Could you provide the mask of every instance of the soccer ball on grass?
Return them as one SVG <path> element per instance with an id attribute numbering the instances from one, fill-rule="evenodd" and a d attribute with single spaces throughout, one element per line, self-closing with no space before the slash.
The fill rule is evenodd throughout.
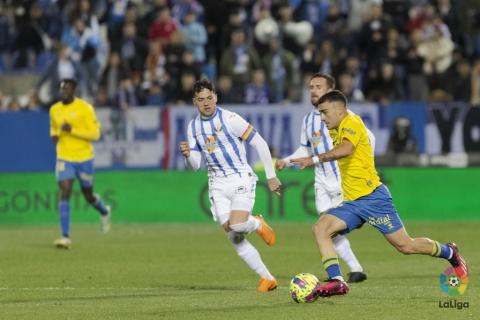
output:
<path id="1" fill-rule="evenodd" d="M 315 275 L 308 273 L 302 273 L 295 275 L 292 279 L 290 283 L 290 294 L 293 300 L 298 303 L 303 303 L 312 302 L 316 300 L 317 296 L 315 292 L 316 287 L 319 285 L 319 281 Z"/>

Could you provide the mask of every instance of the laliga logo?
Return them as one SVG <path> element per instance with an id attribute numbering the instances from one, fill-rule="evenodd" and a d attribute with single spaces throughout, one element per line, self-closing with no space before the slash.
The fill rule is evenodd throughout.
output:
<path id="1" fill-rule="evenodd" d="M 440 287 L 442 291 L 450 296 L 454 296 L 463 295 L 467 289 L 468 283 L 468 278 L 466 274 L 460 277 L 456 274 L 454 268 L 450 267 L 443 272 L 440 276 Z"/>

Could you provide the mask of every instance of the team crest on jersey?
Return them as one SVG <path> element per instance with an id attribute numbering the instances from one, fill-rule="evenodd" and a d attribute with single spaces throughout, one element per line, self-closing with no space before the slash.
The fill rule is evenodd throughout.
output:
<path id="1" fill-rule="evenodd" d="M 208 152 L 210 154 L 214 152 L 218 144 L 217 143 L 217 137 L 215 134 L 211 136 L 208 136 L 205 142 L 206 148 Z"/>
<path id="2" fill-rule="evenodd" d="M 311 142 L 314 147 L 316 147 L 320 144 L 321 140 L 321 131 L 317 131 L 312 134 Z"/>

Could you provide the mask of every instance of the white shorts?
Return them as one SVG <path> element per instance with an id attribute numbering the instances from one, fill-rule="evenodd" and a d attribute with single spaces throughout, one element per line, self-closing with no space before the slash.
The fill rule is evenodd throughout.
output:
<path id="1" fill-rule="evenodd" d="M 332 185 L 326 185 L 322 183 L 315 183 L 315 201 L 316 207 L 318 214 L 322 213 L 333 207 L 335 207 L 341 204 L 343 200 L 343 193 L 340 185 L 336 183 Z"/>
<path id="2" fill-rule="evenodd" d="M 215 177 L 209 179 L 209 197 L 211 205 L 211 210 L 213 217 L 213 219 L 222 225 L 229 220 L 231 211 L 243 211 L 251 213 L 255 200 L 255 193 L 257 177 L 254 173 L 247 173 L 240 177 L 237 175 L 233 175 L 226 177 Z"/>

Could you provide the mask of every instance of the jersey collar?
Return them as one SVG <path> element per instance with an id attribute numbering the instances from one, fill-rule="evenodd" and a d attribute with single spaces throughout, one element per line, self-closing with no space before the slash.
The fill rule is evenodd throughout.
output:
<path id="1" fill-rule="evenodd" d="M 217 114 L 219 110 L 218 105 L 215 109 L 214 115 L 213 113 L 212 115 L 208 117 L 204 116 L 201 113 L 200 115 L 200 119 L 203 121 L 208 121 L 214 118 Z"/>

